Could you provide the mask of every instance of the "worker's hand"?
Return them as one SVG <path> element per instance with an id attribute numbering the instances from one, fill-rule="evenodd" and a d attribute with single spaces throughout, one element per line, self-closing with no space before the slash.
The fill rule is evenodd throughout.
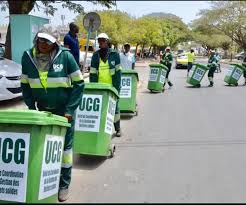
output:
<path id="1" fill-rule="evenodd" d="M 66 112 L 64 116 L 68 119 L 68 122 L 71 122 L 73 119 L 72 115 L 71 115 L 67 113 Z"/>

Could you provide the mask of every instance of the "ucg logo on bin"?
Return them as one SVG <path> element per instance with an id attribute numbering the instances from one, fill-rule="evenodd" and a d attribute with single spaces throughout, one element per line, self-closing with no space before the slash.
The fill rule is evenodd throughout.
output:
<path id="1" fill-rule="evenodd" d="M 45 158 L 45 163 L 47 164 L 52 163 L 56 163 L 61 161 L 62 149 L 63 145 L 62 141 L 49 141 L 48 139 L 47 144 Z"/>
<path id="2" fill-rule="evenodd" d="M 24 164 L 25 162 L 25 151 L 26 145 L 24 140 L 22 139 L 20 139 L 14 140 L 10 138 L 6 138 L 4 139 L 0 138 L 0 150 L 1 158 L 4 163 L 10 163 L 14 161 L 17 164 Z"/>
<path id="3" fill-rule="evenodd" d="M 153 69 L 151 69 L 151 74 L 158 74 L 158 70 L 159 71 L 157 67 L 157 69 L 155 68 Z"/>
<path id="4" fill-rule="evenodd" d="M 116 102 L 111 100 L 109 100 L 109 102 L 108 113 L 112 115 L 113 117 L 115 113 L 115 110 Z"/>
<path id="5" fill-rule="evenodd" d="M 121 83 L 122 87 L 126 86 L 130 86 L 131 84 L 131 79 L 129 78 L 122 78 Z"/>
<path id="6" fill-rule="evenodd" d="M 80 103 L 79 109 L 82 111 L 86 110 L 87 111 L 91 111 L 98 112 L 100 108 L 100 105 L 101 103 L 99 98 L 95 98 L 87 97 L 89 98 L 83 97 L 82 100 L 81 105 Z"/>

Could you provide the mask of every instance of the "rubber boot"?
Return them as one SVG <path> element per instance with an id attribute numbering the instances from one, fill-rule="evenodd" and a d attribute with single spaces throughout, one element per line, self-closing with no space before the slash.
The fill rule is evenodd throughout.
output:
<path id="1" fill-rule="evenodd" d="M 168 85 L 171 87 L 174 85 L 169 81 L 168 80 Z"/>

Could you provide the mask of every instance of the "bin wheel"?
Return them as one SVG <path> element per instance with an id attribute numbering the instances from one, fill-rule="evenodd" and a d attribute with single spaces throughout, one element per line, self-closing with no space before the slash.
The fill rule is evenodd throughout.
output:
<path id="1" fill-rule="evenodd" d="M 109 152 L 110 150 L 110 154 L 108 158 L 113 158 L 114 157 L 116 148 L 114 144 L 111 144 L 110 148 Z"/>
<path id="2" fill-rule="evenodd" d="M 236 83 L 235 86 L 238 86 L 238 83 Z"/>
<path id="3" fill-rule="evenodd" d="M 138 110 L 135 111 L 135 116 L 138 116 Z"/>

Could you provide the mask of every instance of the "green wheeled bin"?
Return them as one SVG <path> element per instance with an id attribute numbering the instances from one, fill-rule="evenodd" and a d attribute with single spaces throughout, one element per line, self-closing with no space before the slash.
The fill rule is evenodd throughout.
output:
<path id="1" fill-rule="evenodd" d="M 119 98 L 118 92 L 115 88 L 110 85 L 102 83 L 86 83 L 83 96 L 81 102 L 76 111 L 75 124 L 74 142 L 74 146 L 73 151 L 78 154 L 93 155 L 98 156 L 113 157 L 115 149 L 115 146 L 111 142 L 112 135 L 114 127 L 114 120 L 116 105 L 116 103 Z"/>
<path id="2" fill-rule="evenodd" d="M 201 64 L 193 64 L 192 68 L 189 73 L 189 75 L 186 82 L 189 84 L 193 85 L 194 86 L 200 87 L 201 80 L 202 80 L 207 70 L 208 70 L 210 69 L 206 66 Z"/>
<path id="3" fill-rule="evenodd" d="M 29 203 L 56 203 L 58 198 L 58 192 L 60 179 L 60 175 L 65 135 L 67 129 L 70 125 L 65 117 L 54 115 L 48 112 L 41 112 L 33 110 L 17 110 L 12 109 L 8 110 L 1 110 L 0 113 L 0 203 L 12 202 Z"/>
<path id="4" fill-rule="evenodd" d="M 224 83 L 225 82 L 229 85 L 233 85 L 237 86 L 238 85 L 238 81 L 242 75 L 245 70 L 245 67 L 241 65 L 237 64 L 231 64 L 230 68 L 228 70 L 224 79 Z"/>
<path id="5" fill-rule="evenodd" d="M 164 88 L 165 89 L 163 85 L 164 85 L 166 78 L 167 71 L 168 69 L 165 65 L 161 64 L 150 64 L 149 67 L 150 67 L 150 71 L 148 85 L 148 89 L 152 92 L 164 92 Z"/>
<path id="6" fill-rule="evenodd" d="M 136 100 L 137 88 L 137 84 L 139 80 L 138 76 L 138 72 L 134 70 L 122 70 L 121 81 L 121 86 L 120 95 L 119 106 L 121 114 L 133 114 L 137 115 L 137 105 Z"/>

